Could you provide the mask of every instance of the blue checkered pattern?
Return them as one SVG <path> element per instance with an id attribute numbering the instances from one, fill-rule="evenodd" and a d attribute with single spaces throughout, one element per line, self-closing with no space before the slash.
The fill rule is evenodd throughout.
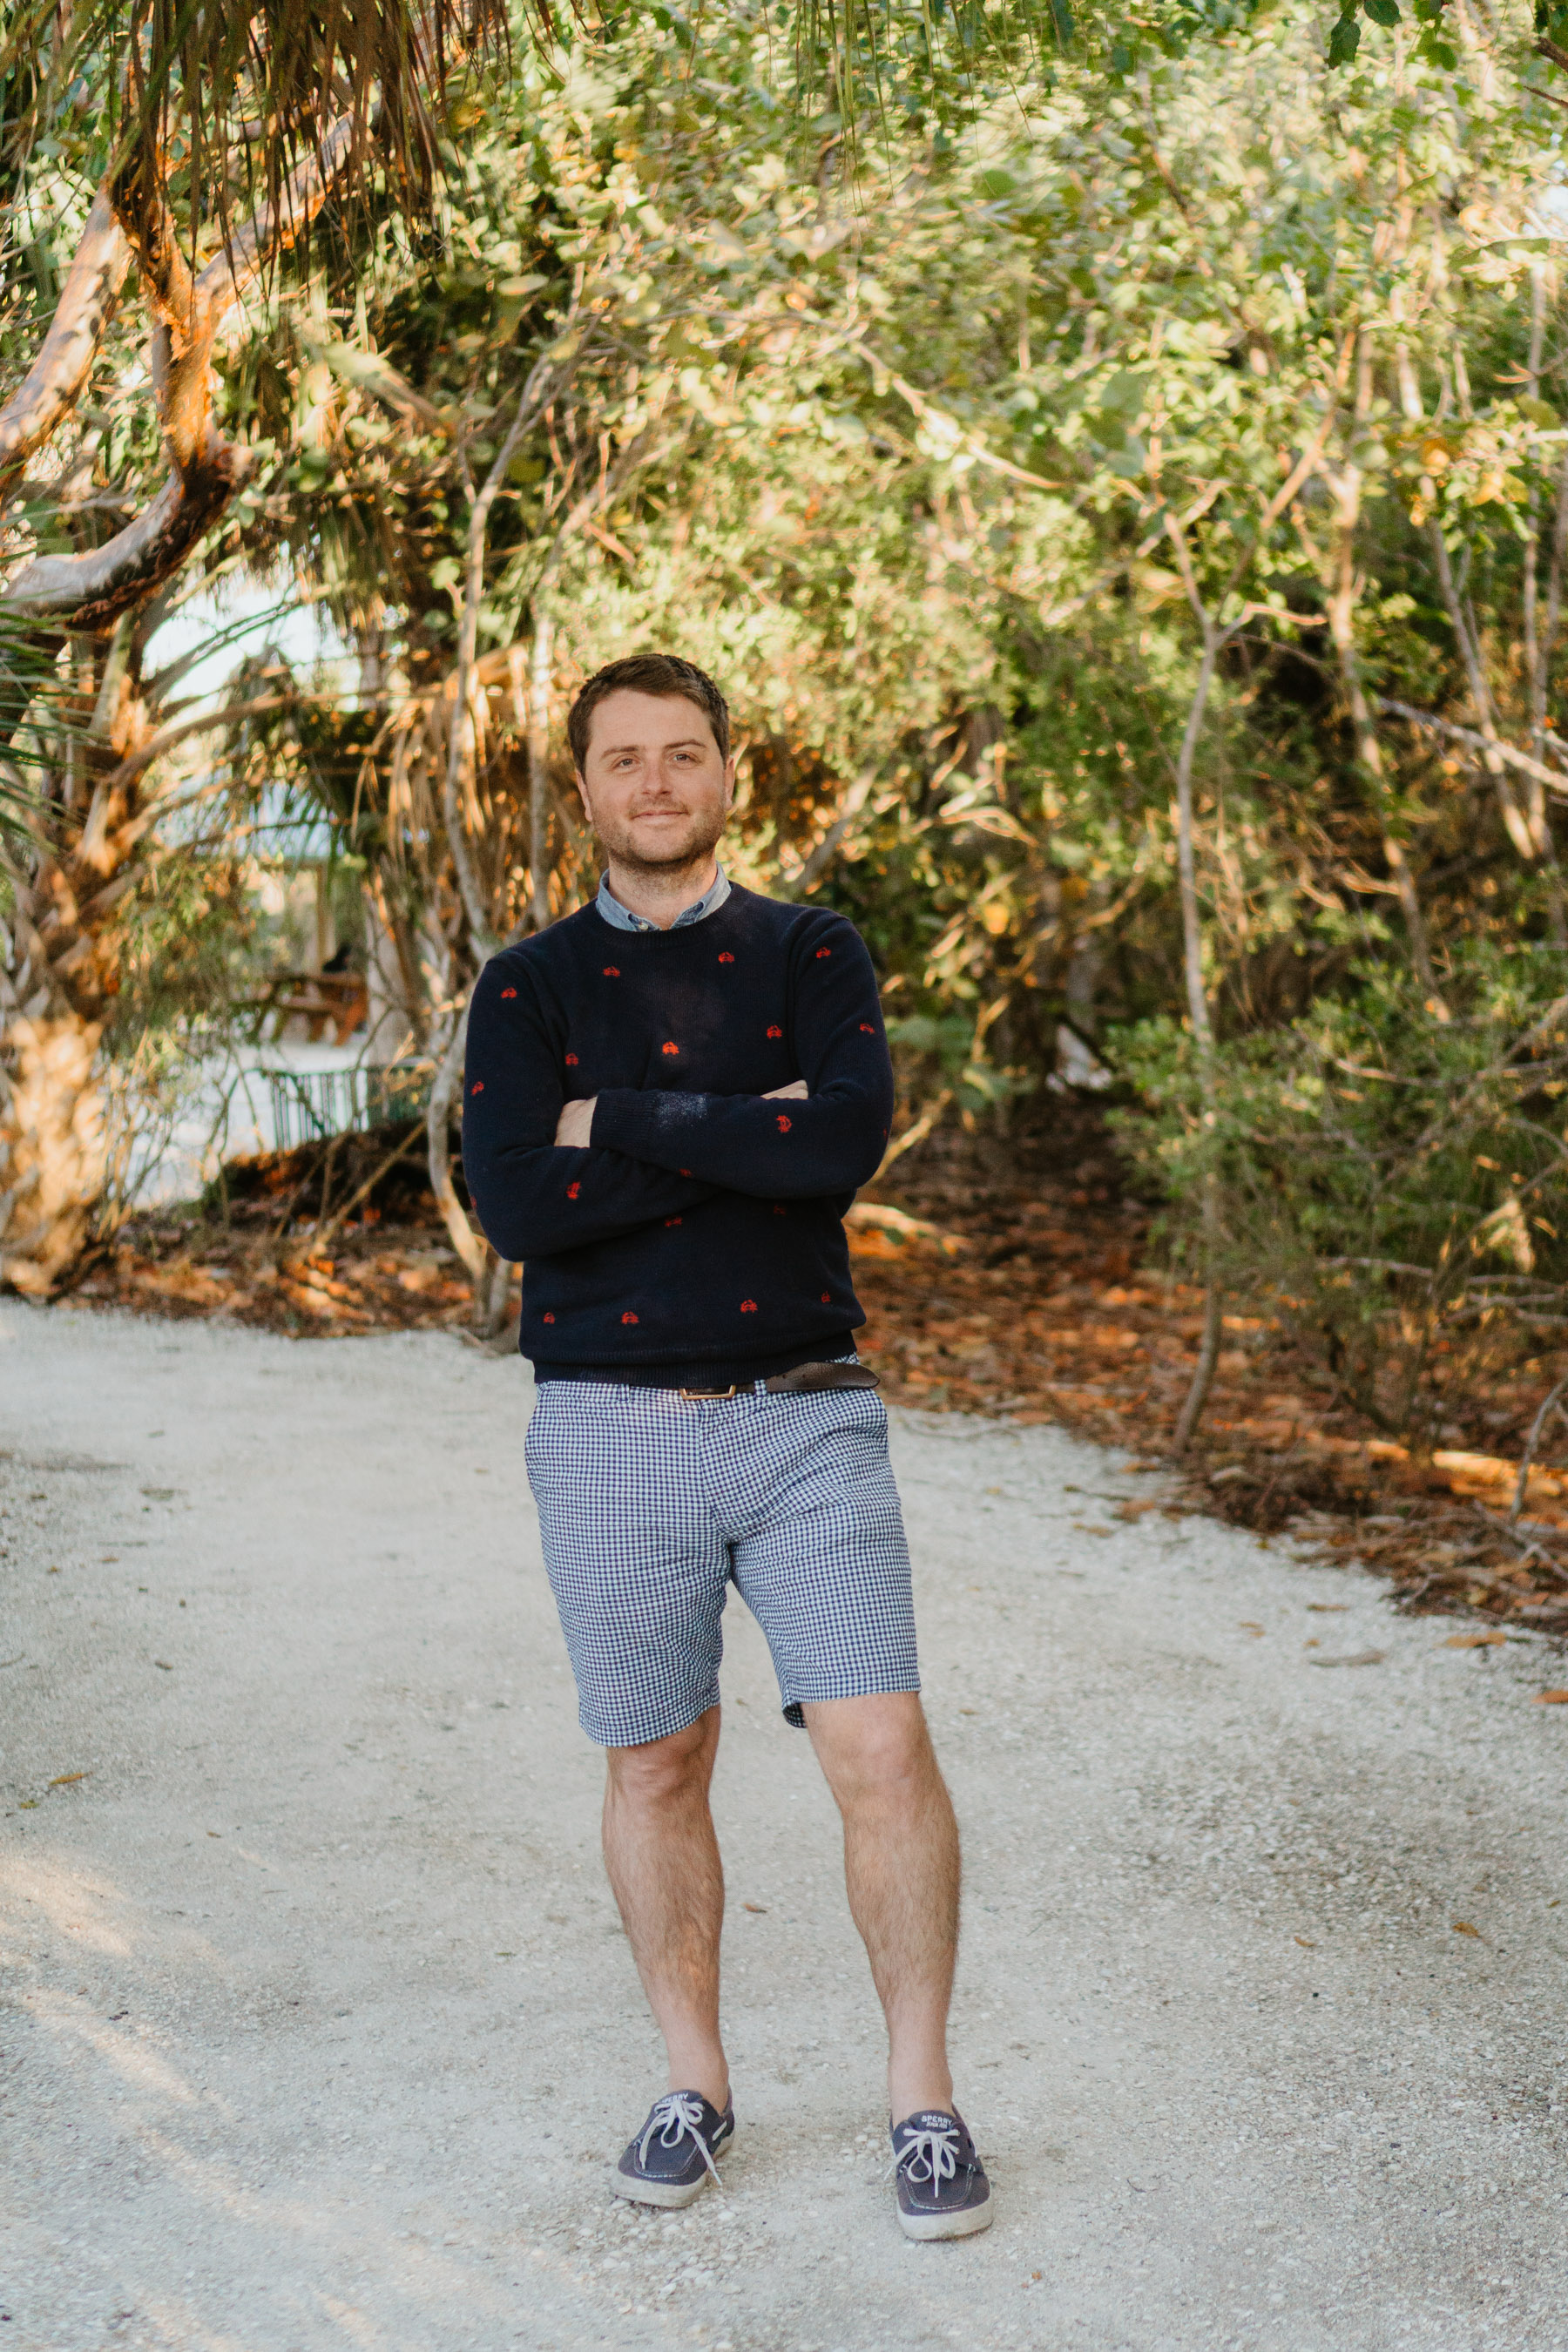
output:
<path id="1" fill-rule="evenodd" d="M 685 1728 L 718 1701 L 723 1611 L 731 1579 L 769 1642 L 786 1718 L 799 1727 L 801 1702 L 919 1689 L 909 1554 L 889 1456 L 886 1409 L 869 1389 L 772 1396 L 759 1388 L 727 1401 L 690 1402 L 668 1390 L 553 1379 L 542 1384 L 528 1432 L 525 1460 L 539 1511 L 545 1559 L 579 1690 L 582 1727 L 601 1746 L 636 1746 Z"/>

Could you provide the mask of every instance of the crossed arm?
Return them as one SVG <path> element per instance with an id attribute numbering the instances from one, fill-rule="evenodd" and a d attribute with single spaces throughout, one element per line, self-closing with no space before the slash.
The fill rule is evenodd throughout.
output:
<path id="1" fill-rule="evenodd" d="M 595 1096 L 584 1099 L 568 1101 L 563 1105 L 557 1122 L 554 1140 L 557 1147 L 585 1148 L 590 1146 L 595 1111 L 598 1097 Z M 784 1087 L 769 1090 L 757 1098 L 763 1100 L 809 1099 L 809 1089 L 805 1080 L 796 1080 Z"/>
<path id="2" fill-rule="evenodd" d="M 469 1193 L 484 1230 L 500 1255 L 513 1260 L 551 1255 L 616 1238 L 700 1206 L 721 1192 L 774 1200 L 844 1197 L 869 1179 L 880 1159 L 892 1110 L 892 1079 L 870 959 L 851 928 L 836 918 L 814 923 L 797 961 L 793 1015 L 798 1080 L 765 1094 L 714 1095 L 665 1087 L 604 1087 L 593 1097 L 563 1102 L 563 1021 L 531 956 L 498 956 L 480 977 L 470 1014 L 462 1148 Z"/>

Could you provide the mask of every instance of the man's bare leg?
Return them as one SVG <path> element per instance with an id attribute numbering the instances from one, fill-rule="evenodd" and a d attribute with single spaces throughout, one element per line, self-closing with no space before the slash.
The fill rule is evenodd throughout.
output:
<path id="1" fill-rule="evenodd" d="M 721 1864 L 709 1805 L 709 1791 L 720 1734 L 720 1710 L 716 1706 L 683 1732 L 637 1747 L 608 1749 L 603 1836 L 605 1866 L 650 2008 L 667 2045 L 670 2088 L 696 2090 L 721 2111 L 728 2098 L 728 2069 L 719 2030 L 719 1959 L 724 1895 Z"/>
<path id="2" fill-rule="evenodd" d="M 956 1952 L 960 1876 L 959 1841 L 952 1803 L 934 1755 L 919 1697 L 912 1694 L 891 1694 L 806 1704 L 802 1710 L 820 1763 L 843 1818 L 847 1885 L 851 1912 L 865 1944 L 888 2027 L 889 2112 L 896 2123 L 921 2109 L 952 2110 L 952 2087 L 946 2050 L 946 2027 Z"/>

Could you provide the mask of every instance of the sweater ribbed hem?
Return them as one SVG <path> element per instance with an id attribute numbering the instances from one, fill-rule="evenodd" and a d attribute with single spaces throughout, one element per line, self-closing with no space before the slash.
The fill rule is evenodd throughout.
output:
<path id="1" fill-rule="evenodd" d="M 595 1366 L 533 1360 L 535 1382 L 556 1380 L 672 1389 L 713 1389 L 744 1385 L 787 1371 L 804 1363 L 853 1359 L 856 1351 L 851 1330 L 808 1341 L 781 1354 L 736 1360 L 656 1364 L 613 1362 Z"/>

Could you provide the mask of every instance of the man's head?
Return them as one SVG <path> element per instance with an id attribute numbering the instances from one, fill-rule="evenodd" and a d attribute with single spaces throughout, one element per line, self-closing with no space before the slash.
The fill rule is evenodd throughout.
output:
<path id="1" fill-rule="evenodd" d="M 645 655 L 626 657 L 603 667 L 584 685 L 567 718 L 568 737 L 584 808 L 612 861 L 632 870 L 652 873 L 691 867 L 710 857 L 728 816 L 734 779 L 727 705 L 716 684 L 694 665 L 672 656 Z"/>

